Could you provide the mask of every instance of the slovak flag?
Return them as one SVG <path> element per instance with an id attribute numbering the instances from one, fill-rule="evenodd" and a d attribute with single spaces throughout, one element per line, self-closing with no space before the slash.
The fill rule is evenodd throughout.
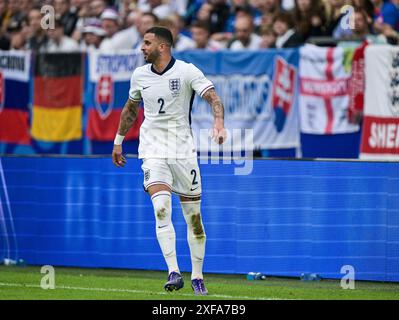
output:
<path id="1" fill-rule="evenodd" d="M 113 103 L 114 87 L 112 77 L 111 75 L 102 75 L 96 85 L 96 92 L 95 96 L 96 100 L 96 109 L 101 119 L 106 119 L 112 111 Z"/>
<path id="2" fill-rule="evenodd" d="M 277 132 L 281 132 L 283 129 L 285 124 L 286 118 L 292 106 L 294 97 L 294 91 L 296 87 L 296 69 L 292 65 L 288 64 L 285 60 L 280 57 L 276 58 L 273 83 L 272 98 L 272 104 L 275 115 L 274 125 L 275 125 Z"/>
<path id="3" fill-rule="evenodd" d="M 85 101 L 85 105 L 88 110 L 87 137 L 92 140 L 99 141 L 113 141 L 118 128 L 121 112 L 127 100 L 130 86 L 130 79 L 136 65 L 135 59 L 139 59 L 131 53 L 109 54 L 95 52 L 88 53 L 88 65 L 86 77 L 85 90 L 86 94 Z M 144 117 L 142 108 L 140 108 L 137 119 L 126 136 L 125 140 L 131 140 L 138 139 L 139 135 L 139 130 Z"/>

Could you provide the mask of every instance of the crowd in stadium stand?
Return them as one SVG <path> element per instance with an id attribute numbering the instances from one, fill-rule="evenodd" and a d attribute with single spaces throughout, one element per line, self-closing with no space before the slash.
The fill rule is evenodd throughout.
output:
<path id="1" fill-rule="evenodd" d="M 198 48 L 212 50 L 228 49 L 232 50 L 298 47 L 312 39 L 330 39 L 343 41 L 367 39 L 370 43 L 383 43 L 398 44 L 399 34 L 399 0 L 107 0 L 0 0 L 0 50 L 21 50 L 28 49 L 40 52 L 51 52 L 87 50 L 94 49 L 105 50 L 140 49 L 143 35 L 146 30 L 155 25 L 165 26 L 171 29 L 175 41 L 174 50 L 182 50 Z M 54 7 L 54 15 L 48 10 L 49 6 Z"/>

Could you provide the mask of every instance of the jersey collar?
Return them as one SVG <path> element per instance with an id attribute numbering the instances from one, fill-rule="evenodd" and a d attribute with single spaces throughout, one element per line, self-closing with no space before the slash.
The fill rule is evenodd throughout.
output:
<path id="1" fill-rule="evenodd" d="M 171 59 L 171 60 L 164 70 L 160 73 L 154 69 L 153 65 L 151 65 L 151 71 L 156 74 L 158 75 L 162 75 L 172 68 L 174 65 L 176 60 L 173 56 Z"/>

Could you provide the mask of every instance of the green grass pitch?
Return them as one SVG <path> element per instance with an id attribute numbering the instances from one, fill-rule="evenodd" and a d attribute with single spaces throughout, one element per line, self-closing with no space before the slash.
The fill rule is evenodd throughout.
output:
<path id="1" fill-rule="evenodd" d="M 40 286 L 41 280 L 44 275 L 40 273 L 40 267 L 36 266 L 21 267 L 13 266 L 0 266 L 0 300 L 18 300 L 22 299 L 37 300 L 67 300 L 71 299 L 76 300 L 83 299 L 110 300 L 114 299 L 125 300 L 242 300 L 318 299 L 359 300 L 370 299 L 375 300 L 382 299 L 399 300 L 399 283 L 388 283 L 356 281 L 354 290 L 343 290 L 340 286 L 340 280 L 322 280 L 318 282 L 303 282 L 296 278 L 284 278 L 272 277 L 265 280 L 248 281 L 244 275 L 231 275 L 205 274 L 206 283 L 209 293 L 207 297 L 198 297 L 194 295 L 190 286 L 190 277 L 189 273 L 183 273 L 186 285 L 183 289 L 169 293 L 163 290 L 163 285 L 166 279 L 166 272 L 136 270 L 92 269 L 55 267 L 55 289 L 44 290 Z"/>

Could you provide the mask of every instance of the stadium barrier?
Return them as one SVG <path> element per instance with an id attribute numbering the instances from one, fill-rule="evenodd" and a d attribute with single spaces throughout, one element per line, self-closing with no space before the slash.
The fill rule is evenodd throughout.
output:
<path id="1" fill-rule="evenodd" d="M 399 281 L 399 162 L 381 162 L 320 160 L 259 160 L 254 160 L 251 175 L 235 175 L 238 164 L 233 161 L 229 164 L 201 163 L 203 187 L 202 213 L 207 239 L 204 272 L 211 273 L 244 274 L 250 271 L 262 272 L 267 275 L 296 277 L 305 272 L 319 273 L 323 278 L 342 278 L 341 267 L 348 265 L 353 266 L 356 280 Z M 166 266 L 156 239 L 154 217 L 150 200 L 142 187 L 141 161 L 130 156 L 124 169 L 114 167 L 110 158 L 94 157 L 4 157 L 0 158 L 1 169 L 0 209 L 0 257 L 23 258 L 28 264 L 61 266 L 165 270 Z M 177 235 L 177 254 L 182 271 L 191 271 L 189 250 L 186 240 L 186 227 L 178 201 L 173 197 L 173 219 Z"/>

